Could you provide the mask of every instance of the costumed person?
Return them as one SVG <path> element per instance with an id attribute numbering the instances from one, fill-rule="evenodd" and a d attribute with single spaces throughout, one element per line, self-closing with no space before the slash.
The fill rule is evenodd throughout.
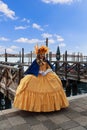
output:
<path id="1" fill-rule="evenodd" d="M 33 62 L 30 67 L 26 70 L 25 75 L 21 80 L 19 85 L 16 91 L 16 93 L 14 101 L 14 107 L 15 107 L 21 110 L 36 112 L 48 112 L 60 110 L 61 108 L 65 108 L 68 107 L 69 103 L 68 101 L 62 85 L 62 83 L 60 79 L 53 70 L 53 68 L 49 61 L 45 58 L 46 53 L 48 53 L 48 47 L 44 46 L 39 46 L 41 47 L 36 46 L 35 49 L 35 51 L 37 55 L 36 59 Z"/>

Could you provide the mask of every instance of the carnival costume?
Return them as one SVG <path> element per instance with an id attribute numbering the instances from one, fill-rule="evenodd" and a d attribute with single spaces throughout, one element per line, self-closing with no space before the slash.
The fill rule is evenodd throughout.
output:
<path id="1" fill-rule="evenodd" d="M 28 69 L 26 70 L 24 78 L 22 78 L 18 87 L 16 93 L 14 101 L 14 107 L 18 108 L 22 110 L 37 112 L 49 112 L 59 110 L 62 108 L 64 108 L 68 107 L 69 103 L 68 101 L 62 85 L 62 83 L 60 79 L 56 74 L 57 73 L 53 72 L 53 68 L 49 61 L 45 59 L 44 61 L 41 59 L 36 58 Z M 35 50 L 37 55 L 39 55 L 39 56 L 47 53 L 48 52 L 48 48 L 46 46 L 42 46 L 40 47 L 36 46 Z"/>

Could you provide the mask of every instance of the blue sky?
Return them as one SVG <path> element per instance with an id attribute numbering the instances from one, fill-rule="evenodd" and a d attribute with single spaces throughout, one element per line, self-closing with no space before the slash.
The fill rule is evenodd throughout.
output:
<path id="1" fill-rule="evenodd" d="M 49 50 L 53 52 L 54 53 L 56 52 L 58 45 L 60 48 L 60 50 L 62 54 L 66 51 L 66 49 L 69 54 L 76 52 L 75 53 L 79 52 L 85 54 L 83 55 L 87 55 L 87 0 L 13 0 L 0 0 L 0 53 L 4 53 L 6 48 L 8 54 L 9 53 L 19 53 L 19 50 L 20 52 L 22 48 L 24 48 L 25 53 L 30 53 L 29 52 L 34 50 L 34 46 L 38 43 L 38 45 L 42 45 L 43 44 L 45 45 L 46 38 L 48 38 L 48 40 Z"/>

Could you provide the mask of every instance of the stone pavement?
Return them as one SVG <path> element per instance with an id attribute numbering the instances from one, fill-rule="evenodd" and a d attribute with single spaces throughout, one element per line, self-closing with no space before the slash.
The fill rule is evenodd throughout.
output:
<path id="1" fill-rule="evenodd" d="M 14 108 L 6 110 L 0 111 L 0 130 L 87 130 L 87 94 L 79 96 L 76 96 L 68 98 L 70 103 L 70 106 L 68 108 L 60 110 L 60 111 L 51 112 L 45 113 L 40 113 L 32 112 L 22 111 Z"/>

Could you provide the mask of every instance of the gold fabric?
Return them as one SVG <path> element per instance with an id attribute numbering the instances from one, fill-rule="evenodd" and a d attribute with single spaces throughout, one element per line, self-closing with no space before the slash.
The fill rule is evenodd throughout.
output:
<path id="1" fill-rule="evenodd" d="M 14 107 L 18 108 L 22 110 L 38 112 L 48 112 L 52 111 L 59 110 L 62 108 L 64 108 L 68 107 L 69 103 L 68 101 L 62 85 L 62 83 L 59 77 L 53 72 L 49 72 L 49 73 L 46 74 L 48 75 L 42 76 L 41 74 L 37 75 L 39 76 L 37 77 L 33 75 L 27 75 L 22 79 L 21 80 L 21 81 L 17 89 L 14 101 Z M 47 68 L 51 68 L 45 63 L 43 66 L 40 66 L 40 70 L 44 70 L 44 72 Z"/>

